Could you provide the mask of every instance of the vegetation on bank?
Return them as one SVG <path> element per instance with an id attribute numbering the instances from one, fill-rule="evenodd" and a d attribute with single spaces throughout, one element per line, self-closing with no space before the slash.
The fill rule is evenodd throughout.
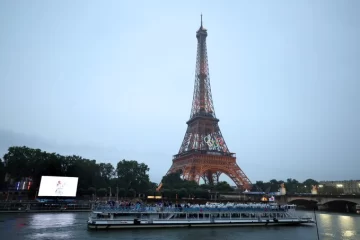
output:
<path id="1" fill-rule="evenodd" d="M 35 195 L 40 183 L 41 176 L 58 176 L 79 177 L 77 196 L 89 195 L 87 196 L 108 196 L 110 189 L 113 195 L 117 193 L 120 198 L 126 196 L 131 197 L 139 194 L 150 195 L 154 195 L 157 184 L 150 181 L 149 174 L 149 167 L 144 163 L 140 163 L 134 160 L 122 160 L 117 163 L 115 167 L 109 163 L 98 163 L 94 160 L 87 159 L 76 155 L 70 156 L 65 156 L 55 153 L 51 153 L 38 149 L 34 149 L 23 146 L 15 146 L 9 148 L 7 153 L 3 156 L 3 162 L 0 158 L 0 188 L 5 189 L 11 187 L 10 178 L 15 182 L 23 180 L 27 178 L 31 178 L 33 182 L 30 189 L 29 194 Z M 178 198 L 191 196 L 209 198 L 209 192 L 231 192 L 235 190 L 226 182 L 220 182 L 215 185 L 199 185 L 191 181 L 182 180 L 180 173 L 175 173 L 162 177 L 163 187 L 161 191 L 164 196 L 173 198 L 177 196 Z M 285 183 L 288 192 L 293 193 L 309 193 L 311 189 L 312 185 L 318 185 L 317 181 L 310 179 L 303 182 L 299 182 L 294 179 L 288 179 L 285 181 L 279 181 L 274 179 L 268 182 L 258 181 L 254 184 L 252 191 L 274 192 L 278 191 L 280 183 Z M 5 173 L 11 177 L 5 181 Z"/>

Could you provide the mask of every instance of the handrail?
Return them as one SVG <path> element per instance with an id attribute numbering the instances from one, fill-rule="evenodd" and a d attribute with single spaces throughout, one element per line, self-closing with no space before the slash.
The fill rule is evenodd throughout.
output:
<path id="1" fill-rule="evenodd" d="M 166 207 L 168 208 L 161 207 L 163 208 L 157 207 L 137 207 L 139 208 L 133 207 L 109 207 L 95 207 L 92 211 L 98 211 L 112 213 L 116 212 L 123 213 L 128 213 L 132 212 L 137 213 L 141 212 L 152 213 L 160 213 L 181 212 L 185 212 L 183 213 L 192 212 L 235 212 L 233 211 L 240 212 L 265 212 L 263 213 L 270 212 L 287 212 L 289 209 L 281 208 L 272 208 L 250 207 L 238 207 L 216 208 L 206 208 L 208 207 L 202 208 L 198 207 L 184 208 L 174 208 Z"/>

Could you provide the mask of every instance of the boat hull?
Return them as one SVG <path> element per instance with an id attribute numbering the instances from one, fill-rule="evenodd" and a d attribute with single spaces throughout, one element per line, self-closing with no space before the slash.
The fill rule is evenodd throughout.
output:
<path id="1" fill-rule="evenodd" d="M 223 227 L 260 226 L 282 226 L 291 225 L 310 224 L 314 221 L 304 219 L 304 220 L 295 219 L 291 219 L 287 220 L 285 219 L 276 221 L 272 220 L 264 220 L 260 221 L 256 220 L 228 221 L 214 222 L 192 221 L 167 221 L 159 221 L 151 223 L 146 223 L 135 224 L 130 221 L 124 221 L 124 223 L 115 223 L 105 222 L 96 223 L 88 222 L 88 229 L 94 230 L 109 229 L 129 229 L 152 228 L 178 228 L 201 227 Z"/>

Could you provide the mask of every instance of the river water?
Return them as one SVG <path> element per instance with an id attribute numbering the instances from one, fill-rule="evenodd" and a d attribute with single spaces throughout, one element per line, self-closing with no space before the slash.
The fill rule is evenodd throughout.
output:
<path id="1" fill-rule="evenodd" d="M 254 227 L 207 228 L 161 229 L 110 230 L 108 231 L 88 231 L 86 224 L 88 213 L 22 213 L 16 214 L 0 213 L 0 239 L 8 240 L 53 240 L 64 239 L 68 240 L 101 239 L 113 240 L 117 239 L 136 240 L 226 240 L 244 239 L 251 240 L 317 240 L 316 226 Z M 360 216 L 354 215 L 326 213 L 317 212 L 319 234 L 321 240 L 360 240 Z M 312 215 L 312 213 L 304 212 L 308 215 Z"/>

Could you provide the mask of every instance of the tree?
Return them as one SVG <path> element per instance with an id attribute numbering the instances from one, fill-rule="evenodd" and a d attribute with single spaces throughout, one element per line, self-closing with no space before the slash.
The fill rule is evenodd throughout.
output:
<path id="1" fill-rule="evenodd" d="M 166 197 L 170 198 L 171 196 L 171 190 L 169 189 L 162 189 L 162 194 L 165 198 Z"/>
<path id="2" fill-rule="evenodd" d="M 38 149 L 32 149 L 25 147 L 10 147 L 4 157 L 7 172 L 10 174 L 15 181 L 19 181 L 24 177 L 32 176 L 42 160 L 41 151 Z"/>
<path id="3" fill-rule="evenodd" d="M 222 182 L 218 182 L 215 186 L 215 190 L 221 192 L 230 192 L 235 190 L 225 181 L 220 181 Z"/>
<path id="4" fill-rule="evenodd" d="M 188 192 L 186 188 L 181 188 L 178 192 L 178 198 L 180 198 L 180 199 L 184 197 L 188 196 Z"/>
<path id="5" fill-rule="evenodd" d="M 5 167 L 4 163 L 0 157 L 0 189 L 4 188 L 5 182 Z"/>
<path id="6" fill-rule="evenodd" d="M 196 198 L 207 198 L 208 196 L 208 192 L 205 190 L 199 187 L 197 188 L 196 188 L 193 194 L 194 194 Z"/>
<path id="7" fill-rule="evenodd" d="M 313 184 L 314 185 L 318 185 L 317 181 L 312 179 L 308 179 L 301 183 L 295 179 L 289 178 L 285 181 L 273 179 L 268 182 L 258 181 L 257 180 L 252 190 L 253 191 L 263 191 L 268 193 L 269 192 L 277 192 L 279 189 L 281 184 L 285 182 L 285 187 L 287 191 L 287 193 L 291 194 L 298 193 L 310 193 Z"/>
<path id="8" fill-rule="evenodd" d="M 182 187 L 187 189 L 189 190 L 194 189 L 199 187 L 199 185 L 194 181 L 183 180 L 183 182 Z"/>
<path id="9" fill-rule="evenodd" d="M 279 182 L 275 179 L 271 179 L 269 183 L 270 183 L 270 190 L 267 190 L 267 192 L 277 192 L 279 190 L 280 186 L 280 182 Z"/>
<path id="10" fill-rule="evenodd" d="M 86 194 L 86 190 L 82 188 L 78 188 L 77 191 L 77 196 L 82 196 Z"/>
<path id="11" fill-rule="evenodd" d="M 149 184 L 149 189 L 151 189 L 155 190 L 157 188 L 157 184 L 153 182 L 150 181 Z"/>
<path id="12" fill-rule="evenodd" d="M 118 196 L 121 197 L 125 197 L 126 193 L 126 189 L 122 188 L 119 188 L 118 191 Z"/>
<path id="13" fill-rule="evenodd" d="M 113 176 L 114 178 L 114 167 L 109 163 L 100 163 L 99 166 L 100 176 L 106 180 L 107 181 L 109 181 Z"/>
<path id="14" fill-rule="evenodd" d="M 285 183 L 285 185 L 287 193 L 293 193 L 293 194 L 298 192 L 299 191 L 299 187 L 300 183 L 296 180 L 294 179 L 288 178 Z"/>
<path id="15" fill-rule="evenodd" d="M 136 191 L 133 189 L 129 189 L 128 193 L 128 197 L 136 197 Z"/>
<path id="16" fill-rule="evenodd" d="M 161 181 L 164 187 L 164 188 L 173 189 L 177 189 L 184 188 L 188 190 L 189 192 L 193 191 L 200 186 L 194 181 L 191 181 L 185 180 L 181 178 L 181 172 L 179 171 L 180 172 L 171 173 L 165 176 L 163 176 L 162 181 Z"/>
<path id="17" fill-rule="evenodd" d="M 86 190 L 90 187 L 101 188 L 109 187 L 111 183 L 114 171 L 114 167 L 109 163 L 103 163 L 97 164 L 95 160 L 86 159 L 76 155 L 70 156 L 63 156 L 56 153 L 49 153 L 38 149 L 34 149 L 23 146 L 14 146 L 9 148 L 7 153 L 4 156 L 4 164 L 0 164 L 0 178 L 3 179 L 1 176 L 1 171 L 7 172 L 12 180 L 18 181 L 27 179 L 28 178 L 32 179 L 31 191 L 35 191 L 39 187 L 40 181 L 42 176 L 59 176 L 78 177 L 78 189 L 82 189 Z M 3 166 L 5 169 L 1 170 Z"/>
<path id="18" fill-rule="evenodd" d="M 118 162 L 116 170 L 117 175 L 119 182 L 119 186 L 120 186 L 126 189 L 130 189 L 131 188 L 140 193 L 144 192 L 149 188 L 149 184 L 150 182 L 148 173 L 149 169 L 147 165 L 143 163 L 138 163 L 137 161 L 131 160 L 128 161 L 124 159 L 124 160 Z"/>
<path id="19" fill-rule="evenodd" d="M 265 190 L 265 186 L 263 181 L 256 181 L 255 186 L 255 191 L 260 191 L 264 192 Z"/>
<path id="20" fill-rule="evenodd" d="M 149 189 L 146 191 L 146 195 L 149 196 L 154 196 L 156 194 L 155 189 Z"/>
<path id="21" fill-rule="evenodd" d="M 178 188 L 184 185 L 184 181 L 185 180 L 181 179 L 181 173 L 179 172 L 174 172 L 176 173 L 171 173 L 165 176 L 163 176 L 162 181 L 161 181 L 163 185 L 167 188 L 171 189 L 174 188 Z"/>
<path id="22" fill-rule="evenodd" d="M 105 188 L 101 188 L 97 190 L 97 194 L 99 197 L 103 197 L 107 195 L 107 189 Z"/>
<path id="23" fill-rule="evenodd" d="M 312 179 L 308 179 L 303 182 L 304 187 L 305 185 L 307 189 L 311 190 L 312 186 L 315 185 L 317 186 L 318 184 L 319 183 L 315 180 Z"/>
<path id="24" fill-rule="evenodd" d="M 88 189 L 88 193 L 91 194 L 95 194 L 96 192 L 96 188 L 92 187 L 89 187 Z"/>
<path id="25" fill-rule="evenodd" d="M 201 184 L 200 187 L 201 188 L 205 190 L 210 190 L 214 189 L 214 186 L 209 184 Z"/>

